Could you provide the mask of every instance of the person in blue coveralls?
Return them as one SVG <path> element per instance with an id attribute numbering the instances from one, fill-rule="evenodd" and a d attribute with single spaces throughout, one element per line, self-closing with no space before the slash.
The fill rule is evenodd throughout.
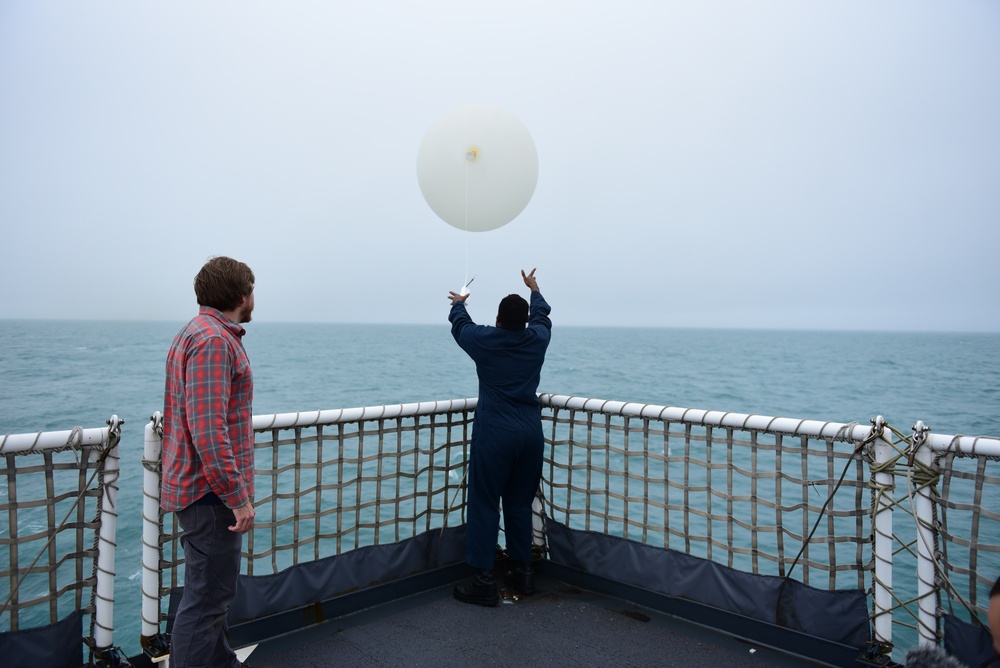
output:
<path id="1" fill-rule="evenodd" d="M 532 504 L 539 486 L 543 460 L 543 434 L 537 389 L 546 351 L 551 337 L 550 307 L 541 294 L 533 270 L 528 274 L 521 270 L 522 280 L 530 290 L 530 304 L 517 294 L 511 294 L 500 301 L 495 327 L 476 324 L 467 313 L 465 302 L 471 294 L 450 292 L 451 307 L 449 318 L 455 340 L 475 363 L 479 382 L 479 395 L 474 417 L 468 473 L 466 544 L 466 562 L 474 568 L 473 579 L 455 587 L 454 597 L 462 602 L 490 606 L 499 603 L 499 593 L 493 570 L 499 527 L 499 507 L 502 501 L 507 549 L 512 565 L 506 576 L 506 586 L 523 595 L 534 593 L 534 577 L 531 559 Z"/>

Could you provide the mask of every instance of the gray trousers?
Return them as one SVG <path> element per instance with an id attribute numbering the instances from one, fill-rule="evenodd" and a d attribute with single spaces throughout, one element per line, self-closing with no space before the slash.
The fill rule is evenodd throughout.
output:
<path id="1" fill-rule="evenodd" d="M 235 524 L 234 512 L 223 505 L 207 505 L 195 504 L 175 513 L 183 530 L 181 538 L 185 561 L 184 591 L 171 629 L 171 645 L 170 662 L 171 668 L 239 668 L 241 664 L 226 639 L 228 611 L 236 593 L 241 557 L 242 535 L 227 528 Z"/>

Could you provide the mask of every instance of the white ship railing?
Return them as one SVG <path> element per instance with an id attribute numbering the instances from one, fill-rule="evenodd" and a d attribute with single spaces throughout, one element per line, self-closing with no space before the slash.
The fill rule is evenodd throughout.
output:
<path id="1" fill-rule="evenodd" d="M 112 415 L 107 427 L 7 435 L 0 437 L 0 457 L 3 463 L 4 493 L 0 503 L 0 514 L 9 517 L 7 535 L 0 538 L 0 601 L 0 630 L 15 631 L 58 622 L 70 611 L 84 611 L 90 618 L 90 645 L 97 651 L 105 651 L 113 646 L 114 585 L 120 427 L 123 421 Z M 31 561 L 21 561 L 20 553 L 27 552 Z"/>
<path id="2" fill-rule="evenodd" d="M 919 635 L 922 644 L 937 644 L 940 640 L 939 617 L 944 612 L 958 612 L 969 620 L 986 620 L 989 603 L 988 591 L 1000 575 L 1000 510 L 996 490 L 1000 489 L 1000 438 L 932 434 L 928 426 L 919 420 L 914 426 L 907 453 L 911 463 L 906 469 L 906 487 L 915 523 L 918 566 Z M 948 611 L 942 608 L 943 598 L 947 599 Z"/>
<path id="3" fill-rule="evenodd" d="M 925 642 L 940 642 L 935 578 L 921 577 L 914 593 L 906 583 L 893 584 L 894 555 L 905 538 L 907 522 L 893 524 L 893 511 L 901 508 L 899 475 L 905 476 L 909 444 L 878 418 L 867 425 L 733 413 L 543 394 L 541 398 L 548 445 L 543 486 L 546 515 L 580 528 L 601 531 L 703 557 L 752 572 L 785 576 L 798 566 L 798 578 L 815 586 L 859 588 L 869 592 L 873 638 L 891 649 L 894 625 L 919 629 Z M 314 558 L 399 539 L 446 524 L 450 513 L 462 514 L 451 522 L 464 522 L 464 491 L 461 485 L 475 399 L 256 416 L 253 426 L 263 434 L 257 445 L 272 456 L 266 467 L 258 461 L 258 476 L 310 472 L 317 482 L 308 487 L 313 510 L 278 511 L 283 500 L 265 490 L 300 489 L 304 480 L 264 482 L 265 496 L 258 490 L 258 520 L 253 533 L 269 535 L 258 553 L 251 547 L 261 541 L 248 539 L 247 572 L 258 574 L 277 571 L 303 557 L 297 545 L 281 545 L 279 525 L 294 516 L 318 523 L 307 539 Z M 351 444 L 345 460 L 355 471 L 349 476 L 338 470 L 330 489 L 353 488 L 353 495 L 330 503 L 340 524 L 323 530 L 323 502 L 317 497 L 323 465 L 283 459 L 275 450 L 318 443 Z M 157 632 L 164 618 L 154 619 L 151 611 L 163 608 L 163 600 L 152 601 L 154 590 L 164 595 L 181 582 L 177 576 L 182 559 L 175 545 L 176 528 L 166 527 L 160 539 L 173 549 L 162 570 L 146 569 L 146 578 L 169 576 L 169 580 L 145 584 L 144 634 Z M 650 475 L 649 461 L 660 467 L 678 466 L 689 476 L 727 472 L 721 490 L 687 478 L 677 493 L 686 497 L 677 503 L 650 493 L 651 479 L 668 491 L 677 487 L 666 475 Z M 770 463 L 745 470 L 734 486 L 732 473 L 741 471 L 740 462 L 704 460 L 706 451 L 737 452 L 741 449 Z M 415 497 L 438 500 L 418 511 L 378 513 L 389 502 L 411 503 Z M 427 459 L 408 470 L 378 471 L 378 462 L 419 456 Z M 754 488 L 756 524 L 751 525 L 734 510 Z M 651 454 L 650 442 L 689 444 L 686 455 Z M 936 436 L 934 441 L 964 448 L 972 441 Z M 784 494 L 784 507 L 767 498 L 765 492 Z M 767 471 L 776 457 L 792 468 Z M 402 490 L 400 479 L 415 481 L 423 474 L 427 479 Z M 626 468 L 638 455 L 645 463 L 638 471 Z M 381 504 L 367 498 L 360 487 L 367 484 Z M 702 506 L 690 506 L 691 495 L 702 494 Z M 979 453 L 994 441 L 976 439 Z M 836 481 L 842 470 L 853 472 L 841 485 Z M 626 486 L 641 485 L 640 493 L 629 495 Z M 608 480 L 622 488 L 606 494 Z M 747 541 L 732 538 L 742 531 Z M 701 448 L 702 458 L 689 450 Z M 588 457 L 582 464 L 571 457 Z M 771 480 L 766 491 L 760 481 Z M 909 603 L 921 602 L 916 612 Z M 976 611 L 984 619 L 985 606 Z"/>
<path id="4" fill-rule="evenodd" d="M 941 642 L 940 619 L 948 611 L 974 623 L 985 621 L 989 587 L 1000 571 L 1000 515 L 995 509 L 1000 439 L 933 434 L 920 422 L 907 435 L 875 418 L 867 425 L 733 413 L 544 394 L 540 397 L 547 445 L 535 542 L 545 544 L 542 515 L 575 528 L 597 531 L 707 559 L 748 572 L 793 577 L 815 587 L 861 589 L 869 594 L 872 637 L 885 646 Z M 259 575 L 370 545 L 387 544 L 465 521 L 464 477 L 476 399 L 455 400 L 255 416 L 257 470 L 256 522 L 246 541 L 245 573 Z M 113 592 L 119 420 L 108 428 L 4 436 L 0 442 L 6 497 L 0 507 L 12 519 L 10 533 L 0 541 L 1 632 L 53 622 L 66 612 L 62 596 L 92 616 L 90 645 L 99 649 L 113 647 Z M 175 518 L 159 511 L 160 421 L 156 415 L 145 431 L 141 616 L 143 638 L 154 637 L 165 627 L 169 592 L 183 582 L 183 560 Z M 51 518 L 68 497 L 94 500 L 98 520 L 90 524 L 78 509 L 77 534 L 93 530 L 95 549 L 34 547 L 60 528 Z M 46 596 L 25 598 L 32 570 L 18 554 L 30 546 L 54 573 L 69 551 L 94 567 L 77 567 L 77 582 L 45 586 Z M 24 533 L 19 528 L 42 502 L 19 495 L 17 481 L 46 469 L 47 529 Z M 26 625 L 29 609 L 48 606 L 48 614 Z M 60 492 L 64 481 L 72 481 L 73 492 Z M 92 607 L 82 592 L 93 587 Z"/>
<path id="5" fill-rule="evenodd" d="M 892 516 L 884 495 L 878 494 L 869 469 L 875 451 L 889 446 L 882 438 L 883 424 L 863 425 L 550 395 L 542 395 L 554 451 L 567 444 L 567 460 L 556 459 L 542 480 L 556 518 L 583 530 L 601 531 L 710 560 L 756 574 L 787 577 L 799 566 L 798 580 L 826 589 L 853 588 L 869 591 L 872 601 L 872 630 L 877 641 L 890 645 L 892 634 Z M 581 509 L 573 492 L 585 490 L 587 499 L 613 479 L 622 481 L 606 494 L 608 510 Z M 623 470 L 610 470 L 602 451 L 617 455 L 624 463 Z M 588 457 L 583 465 L 570 459 L 580 452 L 598 454 L 596 463 Z M 624 470 L 638 456 L 643 466 L 637 473 Z M 567 489 L 567 508 L 559 508 L 558 491 Z M 837 476 L 853 469 L 854 476 L 838 485 Z M 874 558 L 872 533 L 877 546 L 887 558 Z M 628 493 L 629 483 L 642 486 L 638 493 Z M 577 484 L 573 472 L 582 473 L 585 482 Z M 606 479 L 593 483 L 594 472 Z M 651 529 L 662 526 L 661 536 Z M 880 527 L 873 533 L 872 521 Z"/>

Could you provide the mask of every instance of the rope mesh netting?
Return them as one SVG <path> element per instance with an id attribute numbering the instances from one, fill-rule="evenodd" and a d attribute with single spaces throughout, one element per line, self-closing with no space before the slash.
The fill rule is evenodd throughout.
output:
<path id="1" fill-rule="evenodd" d="M 669 421 L 604 412 L 555 408 L 547 421 L 551 446 L 545 464 L 543 487 L 548 515 L 573 528 L 606 533 L 657 547 L 663 547 L 757 574 L 786 576 L 845 467 L 849 473 L 827 507 L 823 518 L 798 561 L 800 580 L 821 588 L 864 588 L 865 572 L 871 570 L 871 496 L 864 454 L 855 456 L 852 444 L 839 448 L 835 439 Z"/>
<path id="2" fill-rule="evenodd" d="M 8 520 L 0 529 L 0 631 L 16 631 L 54 624 L 74 612 L 83 612 L 89 620 L 91 641 L 98 622 L 95 614 L 98 598 L 99 553 L 116 549 L 114 543 L 101 540 L 102 517 L 115 515 L 114 509 L 105 506 L 106 486 L 118 487 L 117 447 L 120 421 L 112 417 L 112 429 L 90 429 L 87 443 L 79 426 L 68 432 L 38 432 L 27 447 L 18 447 L 16 438 L 7 435 L 0 439 L 0 474 L 5 484 L 0 491 L 0 515 Z M 63 442 L 53 443 L 52 437 L 68 433 Z"/>
<path id="3" fill-rule="evenodd" d="M 1000 492 L 1000 457 L 949 452 L 941 455 L 930 475 L 922 479 L 915 475 L 914 486 L 929 485 L 936 517 L 928 523 L 937 532 L 935 585 L 941 591 L 943 611 L 967 620 L 976 618 L 985 625 L 989 603 L 989 591 L 1000 575 Z"/>
<path id="4" fill-rule="evenodd" d="M 1000 488 L 997 454 L 937 449 L 928 465 L 913 455 L 920 441 L 886 426 L 884 439 L 893 456 L 876 462 L 868 435 L 876 428 L 802 421 L 724 414 L 542 395 L 546 447 L 538 513 L 571 528 L 599 532 L 705 559 L 753 574 L 791 577 L 821 589 L 861 589 L 871 594 L 876 585 L 875 509 L 892 508 L 892 610 L 894 626 L 918 629 L 918 525 L 931 529 L 935 567 L 931 592 L 937 612 L 985 622 L 989 588 L 1000 573 L 1000 517 L 995 490 Z M 298 416 L 288 424 L 276 424 L 278 416 L 263 416 L 256 437 L 256 522 L 245 543 L 244 573 L 263 575 L 371 545 L 383 545 L 465 522 L 465 477 L 475 400 L 364 409 Z M 0 632 L 53 623 L 75 609 L 94 617 L 98 549 L 115 549 L 99 540 L 103 485 L 116 485 L 102 473 L 111 441 L 83 446 L 78 439 L 53 448 L 0 449 L 4 484 L 0 512 L 9 522 L 0 528 Z M 173 513 L 146 518 L 159 523 L 159 623 L 166 619 L 168 593 L 183 582 L 183 556 Z M 910 518 L 921 490 L 931 501 L 932 512 L 918 520 Z M 158 462 L 143 462 L 149 472 L 159 474 Z"/>
<path id="5" fill-rule="evenodd" d="M 244 571 L 248 576 L 275 573 L 292 565 L 316 560 L 366 546 L 393 543 L 442 526 L 458 526 L 465 522 L 463 481 L 471 432 L 472 410 L 269 429 L 259 433 L 256 440 L 255 523 L 245 542 Z M 184 560 L 179 548 L 179 528 L 174 514 L 166 515 L 162 544 L 168 547 L 162 568 L 169 573 L 163 593 L 180 584 L 180 568 Z"/>

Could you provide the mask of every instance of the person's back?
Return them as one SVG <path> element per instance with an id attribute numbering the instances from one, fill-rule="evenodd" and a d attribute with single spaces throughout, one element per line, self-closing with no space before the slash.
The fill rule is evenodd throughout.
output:
<path id="1" fill-rule="evenodd" d="M 214 493 L 212 488 L 228 490 L 219 500 L 234 506 L 244 505 L 252 494 L 252 477 L 248 477 L 246 490 L 240 471 L 253 471 L 252 426 L 252 404 L 253 382 L 249 361 L 241 341 L 243 328 L 227 319 L 217 310 L 202 306 L 199 312 L 174 338 L 167 356 L 167 382 L 164 399 L 164 436 L 162 456 L 163 471 L 160 507 L 171 512 L 181 510 L 209 493 Z M 210 374 L 194 374 L 188 379 L 188 366 L 194 359 L 207 360 L 200 365 L 211 370 Z M 228 433 L 232 442 L 240 446 L 234 448 L 227 442 L 223 448 L 217 438 L 219 433 Z M 196 400 L 199 410 L 189 416 L 188 407 L 190 399 Z"/>
<path id="2" fill-rule="evenodd" d="M 462 602 L 491 606 L 499 602 L 497 586 L 492 572 L 499 527 L 499 509 L 502 500 L 507 550 L 515 566 L 508 575 L 508 585 L 525 595 L 533 593 L 534 587 L 531 563 L 531 505 L 538 489 L 543 458 L 544 441 L 537 390 L 542 366 L 551 335 L 550 307 L 539 292 L 533 269 L 530 275 L 521 272 L 525 283 L 531 290 L 530 304 L 514 293 L 500 302 L 496 328 L 474 324 L 465 307 L 466 294 L 450 293 L 452 308 L 449 316 L 455 341 L 476 363 L 479 386 L 479 397 L 474 416 L 468 476 L 466 543 L 466 561 L 476 570 L 472 582 L 455 587 L 455 597 Z"/>
<path id="3" fill-rule="evenodd" d="M 540 374 L 551 335 L 551 323 L 548 317 L 549 307 L 537 290 L 531 295 L 530 317 L 527 328 L 516 330 L 474 324 L 462 305 L 457 305 L 452 315 L 452 332 L 457 342 L 476 363 L 479 386 L 479 394 L 476 416 L 477 420 L 502 428 L 524 427 L 525 421 L 538 421 L 539 409 L 537 390 L 540 380 Z"/>

